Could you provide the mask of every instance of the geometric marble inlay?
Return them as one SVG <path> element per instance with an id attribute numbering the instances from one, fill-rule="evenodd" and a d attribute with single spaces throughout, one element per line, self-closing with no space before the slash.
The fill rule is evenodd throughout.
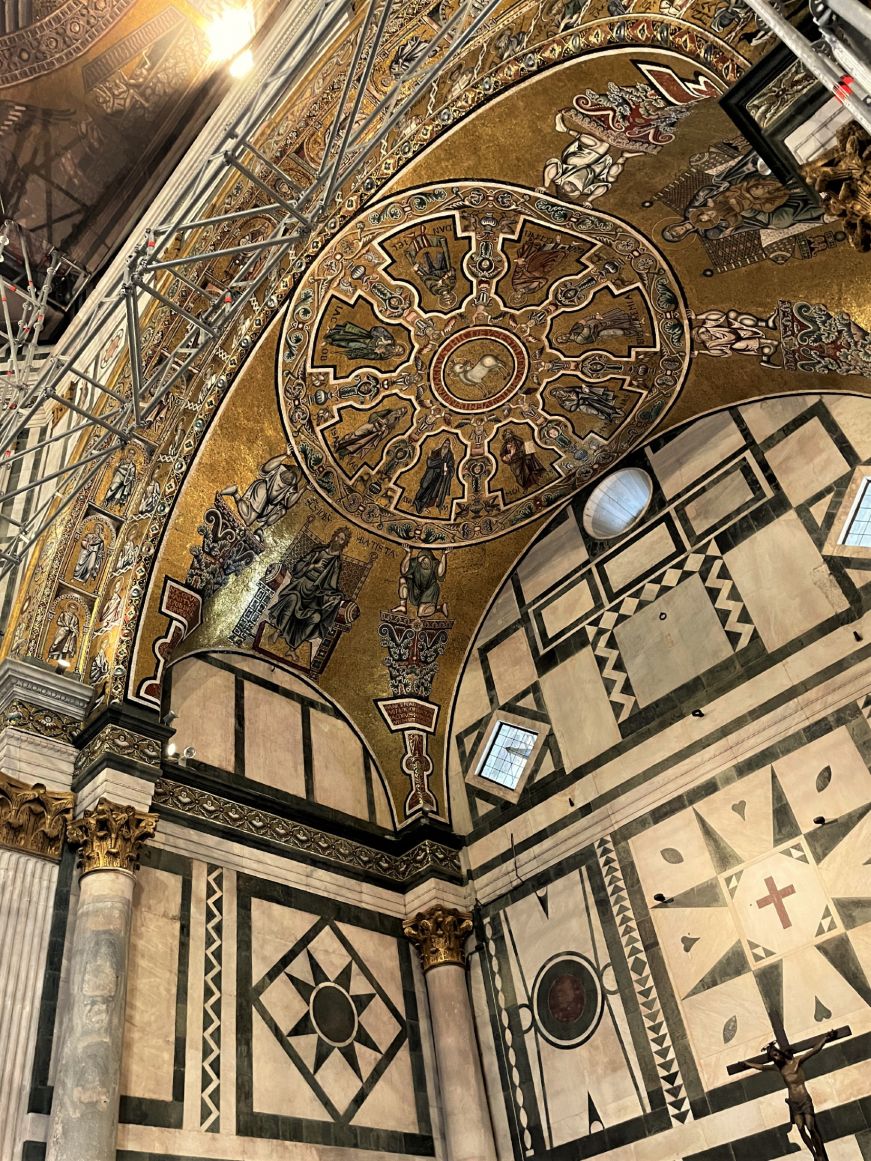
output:
<path id="1" fill-rule="evenodd" d="M 811 860 L 803 839 L 794 840 L 740 868 L 740 880 L 734 888 L 727 891 L 740 934 L 753 963 L 765 962 L 841 930 L 815 865 Z M 738 871 L 731 871 L 721 877 L 725 885 L 734 880 Z"/>

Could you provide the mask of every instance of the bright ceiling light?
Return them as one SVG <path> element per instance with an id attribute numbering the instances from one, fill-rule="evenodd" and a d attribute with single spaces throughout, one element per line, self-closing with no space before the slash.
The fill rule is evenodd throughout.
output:
<path id="1" fill-rule="evenodd" d="M 252 9 L 246 6 L 238 7 L 227 6 L 210 22 L 206 29 L 209 41 L 211 61 L 216 64 L 232 61 L 230 72 L 234 75 L 243 75 L 233 72 L 237 62 L 246 55 L 250 57 L 250 51 L 246 50 L 240 52 L 240 47 L 244 49 L 254 34 L 254 21 Z"/>
<path id="2" fill-rule="evenodd" d="M 244 77 L 251 71 L 254 63 L 253 52 L 249 49 L 245 49 L 235 57 L 229 66 L 228 71 L 231 76 L 237 79 Z"/>

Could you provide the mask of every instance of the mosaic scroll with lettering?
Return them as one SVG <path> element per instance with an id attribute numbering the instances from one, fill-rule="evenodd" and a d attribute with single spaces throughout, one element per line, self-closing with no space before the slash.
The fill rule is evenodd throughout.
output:
<path id="1" fill-rule="evenodd" d="M 682 295 L 669 266 L 653 246 L 623 222 L 603 212 L 568 206 L 537 192 L 485 182 L 424 187 L 396 196 L 369 211 L 328 245 L 302 281 L 287 314 L 279 366 L 281 400 L 288 437 L 310 482 L 344 517 L 393 540 L 453 545 L 489 539 L 537 517 L 642 439 L 673 402 L 687 373 L 689 336 Z"/>

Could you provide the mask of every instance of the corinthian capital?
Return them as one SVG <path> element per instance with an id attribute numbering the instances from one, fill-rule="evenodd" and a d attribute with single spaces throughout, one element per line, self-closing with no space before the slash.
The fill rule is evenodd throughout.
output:
<path id="1" fill-rule="evenodd" d="M 443 964 L 465 965 L 464 947 L 465 938 L 472 932 L 471 914 L 456 909 L 435 906 L 419 914 L 404 924 L 403 930 L 406 937 L 414 943 L 418 951 L 424 971 Z"/>
<path id="2" fill-rule="evenodd" d="M 138 868 L 141 844 L 155 834 L 158 818 L 156 814 L 139 811 L 130 805 L 120 805 L 102 798 L 93 809 L 86 811 L 82 817 L 70 823 L 67 833 L 68 842 L 79 849 L 79 867 L 83 874 L 98 870 L 117 869 L 133 872 Z"/>
<path id="3" fill-rule="evenodd" d="M 0 845 L 56 860 L 61 856 L 65 832 L 72 815 L 75 799 L 74 793 L 49 791 L 40 783 L 29 785 L 0 772 Z"/>

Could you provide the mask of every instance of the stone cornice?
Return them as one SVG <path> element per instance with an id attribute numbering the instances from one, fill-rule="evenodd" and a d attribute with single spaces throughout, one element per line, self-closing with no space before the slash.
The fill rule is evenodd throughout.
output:
<path id="1" fill-rule="evenodd" d="M 64 839 L 73 811 L 76 796 L 70 792 L 51 792 L 41 783 L 30 785 L 0 772 L 0 845 L 48 859 L 59 860 L 62 853 Z"/>
<path id="2" fill-rule="evenodd" d="M 124 870 L 132 873 L 138 868 L 141 844 L 155 834 L 158 819 L 156 814 L 137 811 L 133 806 L 117 804 L 102 798 L 94 808 L 69 824 L 67 831 L 68 842 L 79 849 L 79 868 L 83 874 L 104 870 Z"/>
<path id="3" fill-rule="evenodd" d="M 78 788 L 97 769 L 113 765 L 140 769 L 145 776 L 156 777 L 160 769 L 164 743 L 174 732 L 158 722 L 156 714 L 143 714 L 121 705 L 108 707 L 94 717 L 82 730 L 77 740 L 80 750 L 75 763 L 75 784 Z"/>
<path id="4" fill-rule="evenodd" d="M 27 722 L 33 720 L 38 726 L 40 709 L 74 724 L 83 720 L 93 699 L 93 689 L 75 678 L 58 673 L 43 663 L 30 662 L 15 658 L 7 658 L 0 663 L 0 713 L 6 717 L 17 708 L 22 712 L 26 706 L 31 713 L 25 716 Z M 18 724 L 17 728 L 28 729 L 28 724 Z M 42 729 L 36 728 L 29 732 L 44 733 Z M 5 724 L 17 725 L 14 720 Z"/>
<path id="5" fill-rule="evenodd" d="M 197 789 L 162 777 L 155 785 L 153 806 L 168 808 L 190 817 L 200 819 L 268 840 L 285 848 L 290 855 L 319 858 L 345 869 L 402 885 L 417 881 L 427 873 L 458 877 L 460 873 L 459 853 L 445 844 L 426 837 L 402 853 L 384 851 L 342 836 L 334 835 L 297 821 L 286 818 L 257 807 L 241 804 L 214 793 Z"/>
<path id="6" fill-rule="evenodd" d="M 9 728 L 19 730 L 27 734 L 62 742 L 71 743 L 80 728 L 80 721 L 72 716 L 20 700 L 13 700 L 0 713 L 0 731 Z"/>
<path id="7" fill-rule="evenodd" d="M 438 966 L 447 965 L 465 966 L 464 944 L 473 927 L 471 913 L 457 909 L 435 906 L 418 914 L 403 925 L 403 933 L 416 946 L 424 972 Z"/>

